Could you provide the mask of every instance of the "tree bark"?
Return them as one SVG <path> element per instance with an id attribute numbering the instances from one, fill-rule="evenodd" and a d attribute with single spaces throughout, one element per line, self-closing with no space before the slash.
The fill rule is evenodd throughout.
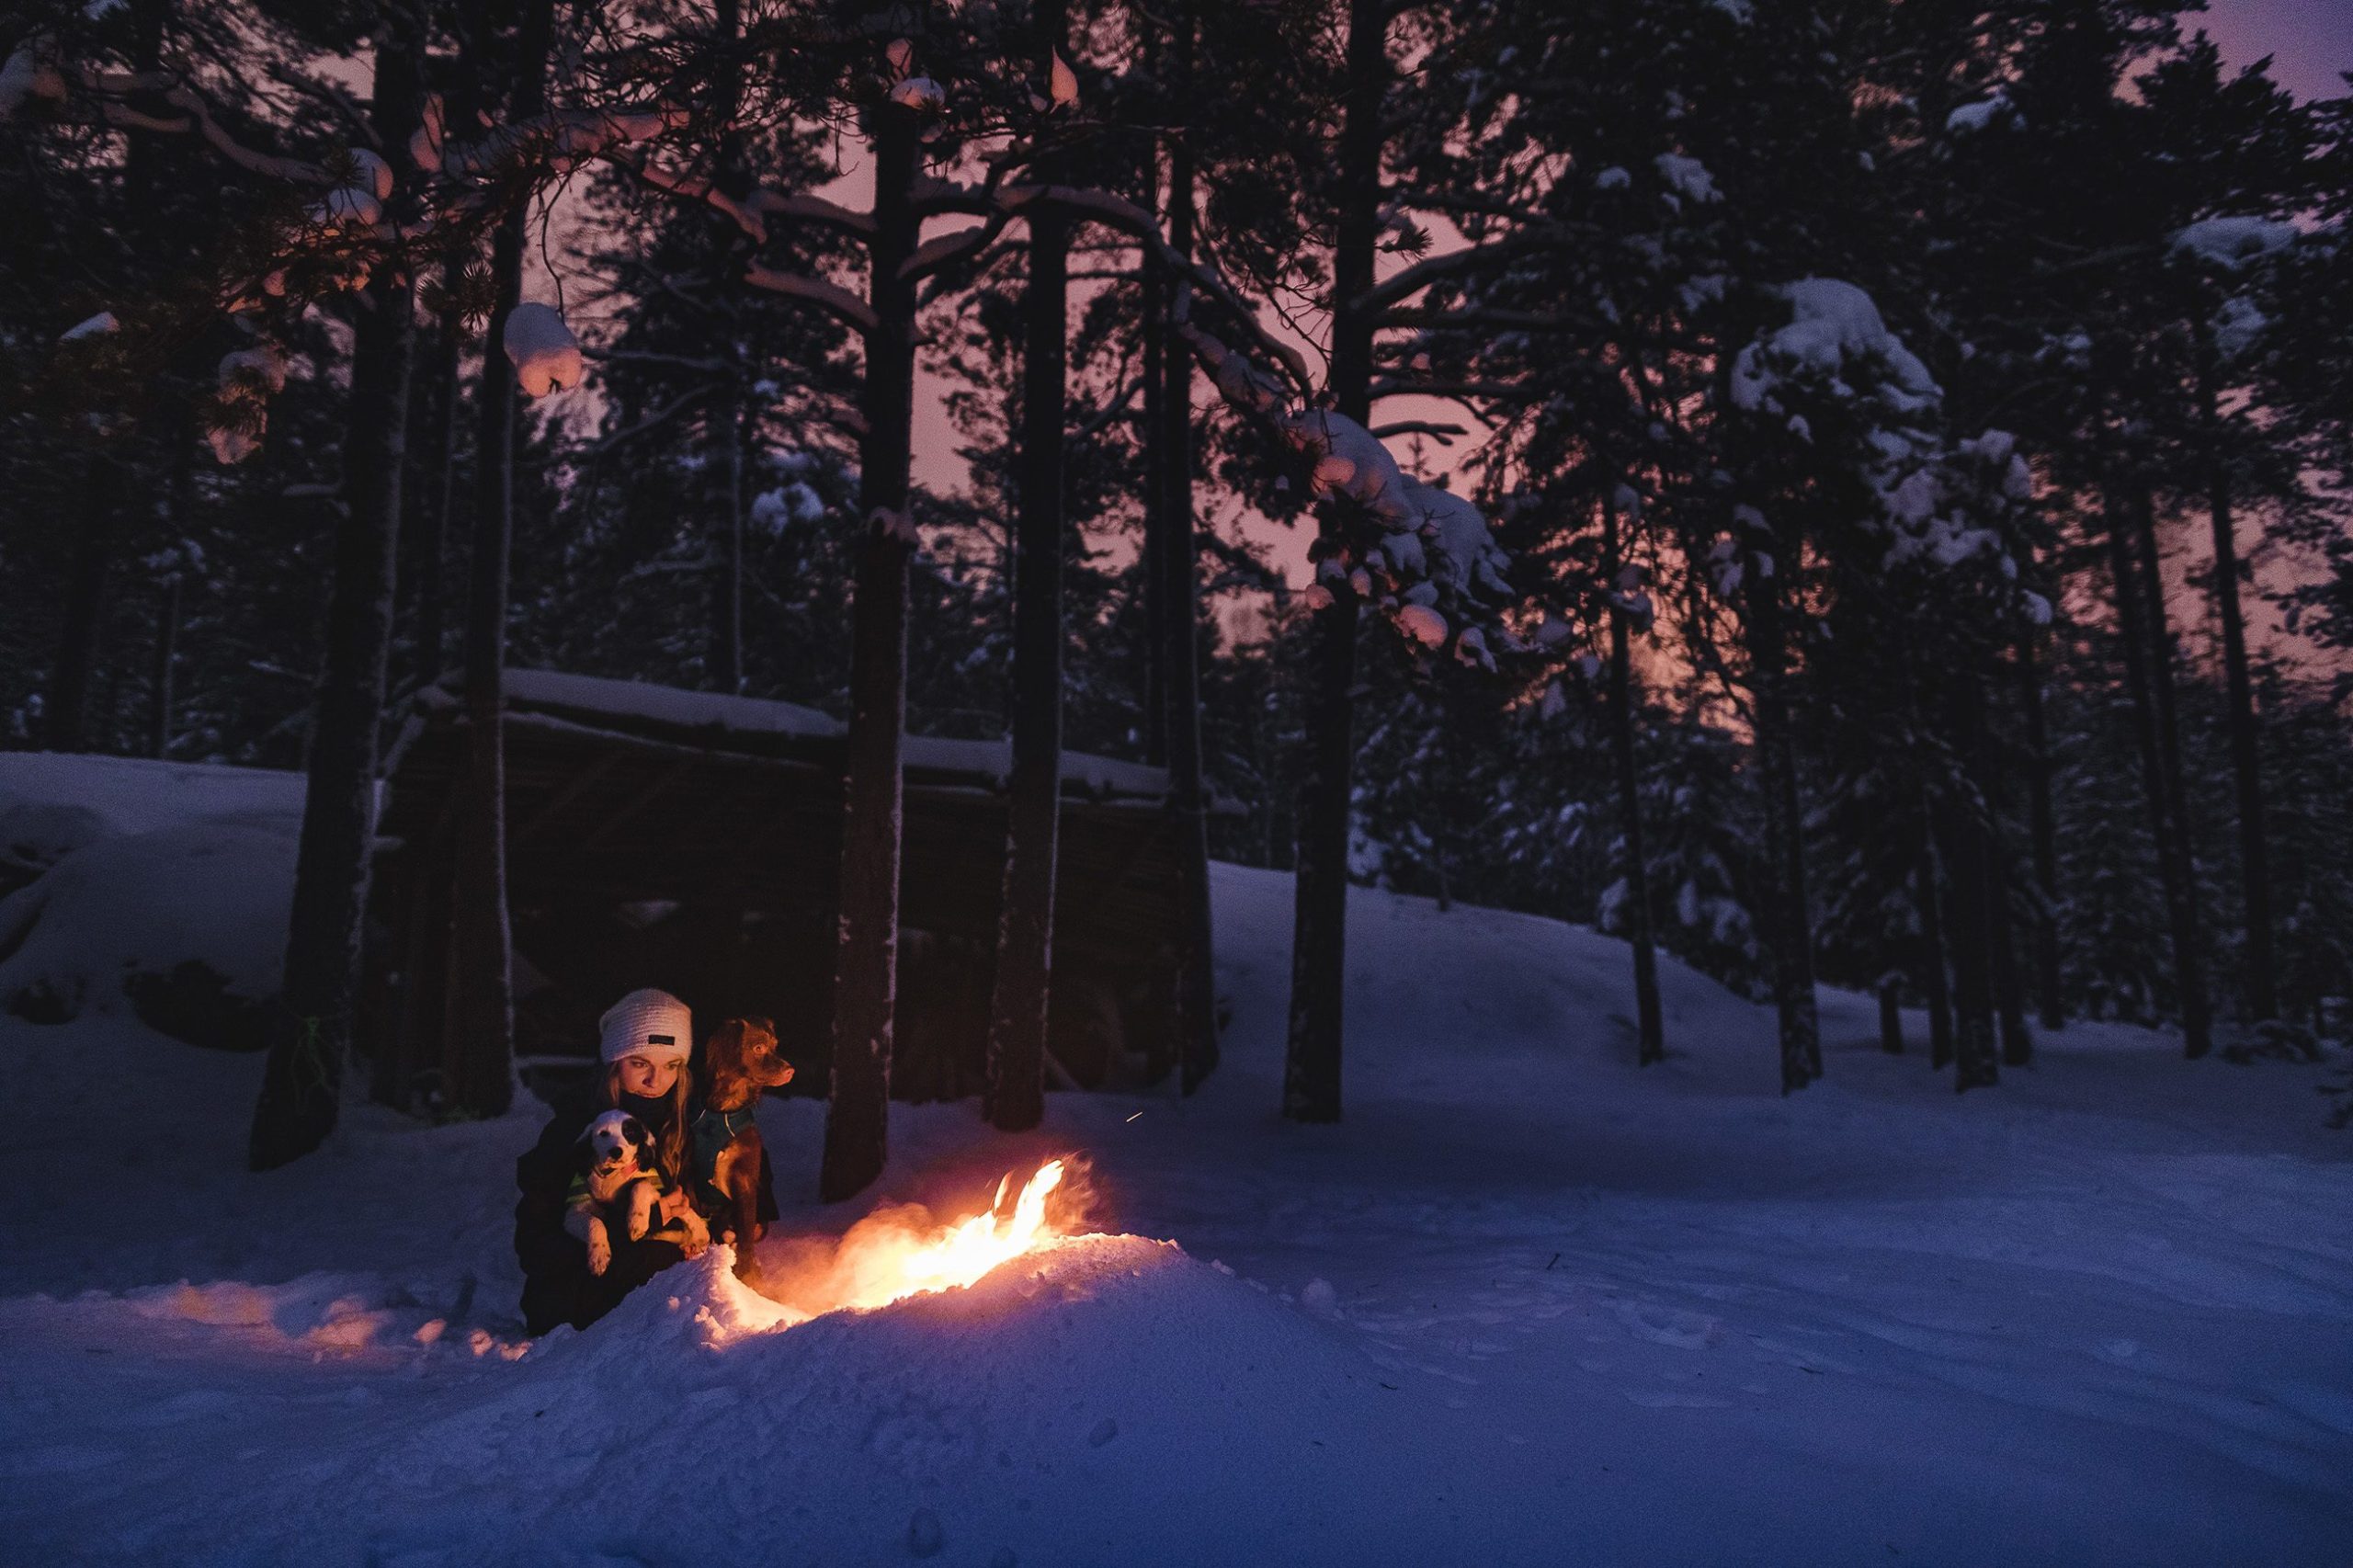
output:
<path id="1" fill-rule="evenodd" d="M 1142 660 L 1141 756 L 1147 765 L 1165 767 L 1168 763 L 1166 662 L 1171 646 L 1167 620 L 1171 585 L 1166 581 L 1168 503 L 1164 403 L 1166 385 L 1167 313 L 1171 291 L 1165 270 L 1156 254 L 1148 252 L 1143 260 L 1140 332 L 1142 383 L 1142 504 L 1144 547 L 1139 565 L 1144 597 L 1145 633 Z"/>
<path id="2" fill-rule="evenodd" d="M 910 524 L 904 520 L 909 493 L 915 290 L 900 270 L 915 245 L 918 224 L 911 208 L 918 132 L 914 110 L 887 101 L 872 108 L 876 231 L 870 244 L 870 304 L 877 324 L 865 334 L 860 504 L 865 522 L 854 585 L 850 720 L 847 744 L 829 1100 L 820 1177 L 820 1198 L 830 1202 L 855 1195 L 878 1176 L 887 1157 L 889 1084 L 893 1037 L 902 806 L 901 742 L 904 720 Z"/>
<path id="3" fill-rule="evenodd" d="M 44 744 L 51 751 L 77 752 L 88 748 L 91 687 L 102 656 L 119 500 L 123 488 L 122 470 L 131 459 L 131 442 L 93 439 L 87 454 L 79 522 L 70 562 L 57 657 L 44 698 Z M 143 214 L 153 210 L 157 179 L 158 134 L 142 129 L 125 132 L 124 192 L 131 210 Z M 136 72 L 158 71 L 172 0 L 137 0 L 131 7 L 131 64 Z"/>
<path id="4" fill-rule="evenodd" d="M 2012 1068 L 2031 1065 L 2033 1047 L 2032 1034 L 2027 1021 L 2025 989 L 2017 957 L 2017 935 L 2011 909 L 2009 880 L 2006 874 L 2007 859 L 1998 849 L 1998 834 L 1990 835 L 1988 908 L 1988 940 L 1993 960 L 1993 981 L 2000 1038 L 2002 1064 Z"/>
<path id="5" fill-rule="evenodd" d="M 1193 494 L 1192 392 L 1194 363 L 1164 321 L 1161 392 L 1157 410 L 1162 481 L 1159 542 L 1163 557 L 1156 574 L 1163 586 L 1162 722 L 1170 779 L 1169 807 L 1182 872 L 1176 1026 L 1181 1090 L 1189 1095 L 1216 1069 L 1221 1052 L 1215 1010 L 1213 922 L 1208 854 L 1208 797 L 1201 722 L 1197 544 Z M 1188 258 L 1193 249 L 1195 183 L 1193 153 L 1182 125 L 1170 146 L 1166 231 L 1171 250 Z M 1176 6 L 1171 81 L 1179 106 L 1191 104 L 1197 18 L 1190 0 Z M 1164 296 L 1163 310 L 1173 305 L 1173 291 Z"/>
<path id="6" fill-rule="evenodd" d="M 176 707 L 175 685 L 177 640 L 182 618 L 187 562 L 176 562 L 163 580 L 151 675 L 147 755 L 159 760 L 168 754 Z M 177 451 L 173 460 L 170 501 L 173 527 L 186 534 L 194 530 L 196 422 L 191 415 L 181 433 Z"/>
<path id="7" fill-rule="evenodd" d="M 1966 803 L 1953 801 L 1943 813 L 1945 860 L 1951 898 L 1955 1085 L 1957 1092 L 1995 1084 L 1998 1074 L 1994 1002 L 1989 961 L 1986 858 L 1982 827 Z"/>
<path id="8" fill-rule="evenodd" d="M 1663 1026 L 1641 812 L 1628 618 L 1620 602 L 1623 557 L 1616 506 L 1607 497 L 1603 503 L 1603 574 L 1610 597 L 1610 690 L 1613 751 L 1620 806 L 1629 927 L 1638 1018 L 1638 1065 L 1664 1060 Z"/>
<path id="9" fill-rule="evenodd" d="M 1038 211 L 1029 218 L 1029 275 L 1024 305 L 1023 423 L 1016 533 L 1014 625 L 1014 696 L 1006 836 L 983 1111 L 999 1131 L 1027 1131 L 1042 1119 L 1045 1042 L 1050 1003 L 1060 798 L 1063 618 L 1063 455 L 1066 370 L 1067 251 L 1072 225 L 1060 215 Z M 1064 39 L 1062 0 L 1037 0 L 1035 66 L 1041 81 L 1050 79 Z"/>
<path id="10" fill-rule="evenodd" d="M 2033 924 L 2036 992 L 2040 1022 L 2046 1030 L 2060 1029 L 2065 1021 L 2058 923 L 2056 828 L 2052 799 L 2052 770 L 2041 681 L 2036 660 L 2035 635 L 2030 630 L 2019 638 L 2018 666 L 2020 699 L 2027 739 L 2030 842 L 2038 903 Z"/>
<path id="11" fill-rule="evenodd" d="M 744 585 L 745 551 L 744 443 L 745 399 L 740 383 L 731 382 L 714 400 L 710 416 L 710 442 L 716 496 L 715 563 L 710 680 L 714 690 L 738 696 L 744 691 Z"/>
<path id="12" fill-rule="evenodd" d="M 166 756 L 171 738 L 175 702 L 174 681 L 178 631 L 182 613 L 183 573 L 175 569 L 164 578 L 155 634 L 150 693 L 151 705 L 147 753 L 157 759 Z"/>
<path id="13" fill-rule="evenodd" d="M 2228 701 L 2228 724 L 2236 801 L 2246 943 L 2245 994 L 2248 1017 L 2256 1021 L 2278 1017 L 2278 988 L 2257 727 L 2239 591 L 2241 572 L 2234 534 L 2230 472 L 2216 389 L 2219 371 L 2208 312 L 2197 311 L 2200 408 L 2206 437 L 2207 488 L 2214 562 L 2211 588 L 2221 623 Z"/>
<path id="14" fill-rule="evenodd" d="M 453 302 L 441 311 L 433 369 L 438 392 L 434 425 L 427 437 L 432 489 L 425 503 L 415 556 L 412 562 L 415 686 L 422 687 L 438 681 L 446 666 L 447 564 L 451 521 L 454 516 L 458 466 L 458 417 L 463 401 L 461 368 L 464 323 Z M 454 247 L 444 260 L 445 284 L 452 284 L 463 268 L 464 254 Z"/>
<path id="15" fill-rule="evenodd" d="M 409 398 L 413 281 L 401 267 L 379 267 L 354 315 L 351 379 L 323 674 L 317 687 L 280 998 L 270 1020 L 268 1054 L 249 1138 L 249 1163 L 256 1171 L 277 1167 L 314 1150 L 335 1128 L 353 1033 L 375 824 L 378 738 L 392 633 Z M 378 33 L 371 119 L 381 142 L 402 165 L 420 109 L 422 39 L 388 21 Z"/>
<path id="16" fill-rule="evenodd" d="M 1308 717 L 1310 767 L 1300 796 L 1292 977 L 1283 1100 L 1284 1115 L 1300 1121 L 1334 1122 L 1341 1117 L 1347 860 L 1353 759 L 1353 711 L 1359 600 L 1346 579 L 1329 583 L 1333 602 L 1313 615 L 1313 686 Z M 1336 413 L 1369 425 L 1373 314 L 1356 304 L 1373 284 L 1383 145 L 1382 100 L 1391 73 L 1384 35 L 1390 9 L 1378 0 L 1350 0 L 1345 81 L 1345 115 L 1340 135 L 1329 393 Z M 1340 534 L 1342 503 L 1326 502 L 1320 525 L 1327 540 Z"/>
<path id="17" fill-rule="evenodd" d="M 1880 1033 L 1883 1052 L 1902 1055 L 1904 1048 L 1901 1014 L 1900 977 L 1892 972 L 1881 979 L 1877 991 Z"/>
<path id="18" fill-rule="evenodd" d="M 2167 756 L 2161 690 L 2169 691 L 2169 679 L 2160 683 L 2154 672 L 2156 642 L 2150 634 L 2149 609 L 2162 582 L 2143 585 L 2139 572 L 2154 563 L 2153 534 L 2136 569 L 2132 505 L 2110 491 L 2104 502 L 2109 562 L 2116 596 L 2119 640 L 2122 645 L 2146 797 L 2175 963 L 2177 1004 L 2183 1017 L 2186 1053 L 2194 1060 L 2211 1047 L 2211 1033 L 2186 834 L 2175 810 L 2178 795 L 2168 780 Z"/>
<path id="19" fill-rule="evenodd" d="M 503 725 L 503 676 L 509 591 L 516 377 L 502 347 L 506 321 L 518 301 L 528 212 L 520 203 L 501 220 L 493 238 L 491 268 L 496 301 L 487 329 L 477 406 L 474 525 L 464 640 L 463 692 L 469 741 L 455 846 L 444 1067 L 447 1108 L 458 1114 L 483 1118 L 505 1113 L 514 1088 L 511 931 L 506 891 Z M 543 108 L 545 62 L 551 41 L 552 0 L 529 0 L 517 42 L 508 115 L 519 119 Z"/>
<path id="20" fill-rule="evenodd" d="M 86 749 L 91 683 L 99 659 L 109 575 L 121 453 L 94 445 L 88 455 L 81 494 L 81 520 L 71 558 L 59 653 L 45 705 L 45 743 L 50 751 L 76 752 Z"/>
<path id="21" fill-rule="evenodd" d="M 1921 926 L 1920 977 L 1928 1016 L 1932 1070 L 1939 1071 L 1954 1059 L 1955 1034 L 1938 863 L 1929 817 L 1924 810 L 1921 841 L 1915 876 L 1915 892 Z"/>
<path id="22" fill-rule="evenodd" d="M 747 401 L 741 343 L 730 324 L 720 357 L 730 368 L 707 417 L 705 441 L 714 489 L 712 616 L 706 676 L 713 689 L 730 695 L 742 695 L 744 685 L 745 421 Z M 744 167 L 742 140 L 735 128 L 741 103 L 741 70 L 732 62 L 741 35 L 741 0 L 715 0 L 713 40 L 728 56 L 713 76 L 711 110 L 721 130 L 716 180 L 731 199 L 746 196 L 751 182 Z M 733 220 L 714 214 L 710 222 L 712 250 L 719 267 L 728 270 L 741 233 Z"/>
<path id="23" fill-rule="evenodd" d="M 1803 818 L 1797 778 L 1793 723 L 1788 699 L 1788 655 L 1779 576 L 1763 573 L 1752 552 L 1748 574 L 1748 629 L 1756 724 L 1756 746 L 1764 791 L 1768 859 L 1775 883 L 1769 902 L 1773 973 L 1783 1093 L 1800 1090 L 1822 1073 L 1803 844 Z M 1777 561 L 1794 559 L 1777 551 Z"/>

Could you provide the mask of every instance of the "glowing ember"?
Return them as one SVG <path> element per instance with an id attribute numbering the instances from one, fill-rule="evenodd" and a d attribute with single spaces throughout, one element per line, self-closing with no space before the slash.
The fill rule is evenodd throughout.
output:
<path id="1" fill-rule="evenodd" d="M 833 1311 L 873 1309 L 907 1297 L 972 1285 L 994 1268 L 1075 1232 L 1068 1222 L 1048 1218 L 1048 1199 L 1066 1181 L 1067 1162 L 1056 1158 L 1031 1174 L 1007 1210 L 1011 1172 L 1001 1179 L 989 1209 L 960 1221 L 941 1226 L 921 1205 L 888 1205 L 858 1221 L 835 1244 L 819 1237 L 775 1241 L 762 1250 L 763 1272 L 754 1290 L 729 1277 L 722 1282 L 729 1337 L 786 1326 Z"/>

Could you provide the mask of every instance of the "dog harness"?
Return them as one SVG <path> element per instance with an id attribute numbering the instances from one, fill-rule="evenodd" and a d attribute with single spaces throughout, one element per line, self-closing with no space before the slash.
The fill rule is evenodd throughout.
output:
<path id="1" fill-rule="evenodd" d="M 566 1192 L 566 1207 L 576 1207 L 592 1198 L 587 1172 L 579 1172 L 574 1174 Z M 658 1165 L 639 1167 L 639 1176 L 631 1179 L 651 1179 L 657 1195 L 666 1194 L 668 1186 Z"/>
<path id="2" fill-rule="evenodd" d="M 740 1132 L 755 1124 L 754 1108 L 748 1106 L 731 1110 L 706 1108 L 699 1116 L 691 1130 L 692 1154 L 695 1181 L 703 1187 L 715 1189 L 716 1164 L 720 1154 Z"/>

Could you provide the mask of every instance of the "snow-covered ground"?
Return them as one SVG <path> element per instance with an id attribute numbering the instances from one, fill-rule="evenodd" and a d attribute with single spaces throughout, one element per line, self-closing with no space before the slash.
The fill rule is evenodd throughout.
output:
<path id="1" fill-rule="evenodd" d="M 895 1109 L 893 1164 L 876 1193 L 972 1212 L 1005 1170 L 1078 1150 L 1101 1229 L 957 1291 L 771 1331 L 713 1258 L 676 1271 L 589 1332 L 521 1345 L 507 1234 L 513 1158 L 536 1131 L 536 1107 L 501 1121 L 426 1130 L 364 1108 L 323 1155 L 263 1176 L 241 1168 L 258 1060 L 182 1045 L 97 1004 L 62 1026 L 0 1018 L 17 1154 L 0 1232 L 0 1552 L 6 1562 L 487 1563 L 2315 1563 L 2353 1562 L 2353 1137 L 2324 1128 L 2314 1068 L 2183 1062 L 2166 1037 L 2087 1025 L 2043 1040 L 2040 1065 L 1961 1099 L 1918 1056 L 1882 1057 L 1865 999 L 1825 991 L 1829 1079 L 1784 1100 L 1765 1013 L 1667 963 L 1669 1062 L 1634 1068 L 1624 949 L 1581 927 L 1359 891 L 1352 902 L 1347 1122 L 1302 1129 L 1277 1117 L 1290 912 L 1285 877 L 1218 869 L 1221 985 L 1235 1004 L 1224 1067 L 1196 1098 L 1052 1096 L 1040 1134 L 995 1136 L 966 1104 Z M 76 907 L 121 908 L 127 834 L 165 832 L 231 846 L 290 831 L 278 780 L 181 768 L 72 781 L 73 763 L 0 756 L 0 824 L 82 800 L 49 859 L 110 845 Z M 811 1201 L 823 1107 L 771 1100 L 760 1112 L 788 1209 L 770 1247 L 847 1226 L 870 1206 Z M 183 865 L 151 903 L 159 928 L 190 881 Z M 71 946 L 72 906 L 43 938 Z"/>

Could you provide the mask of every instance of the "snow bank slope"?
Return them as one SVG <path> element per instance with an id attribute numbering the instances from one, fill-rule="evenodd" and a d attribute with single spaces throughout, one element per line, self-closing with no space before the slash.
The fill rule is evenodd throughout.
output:
<path id="1" fill-rule="evenodd" d="M 231 1493 L 178 1495 L 167 1510 L 141 1496 L 112 1512 L 103 1554 L 131 1560 L 344 1562 L 892 1564 L 930 1556 L 967 1563 L 1199 1563 L 1229 1560 L 1237 1535 L 1282 1538 L 1286 1562 L 1342 1564 L 1445 1560 L 1459 1550 L 1490 1562 L 1542 1562 L 1525 1543 L 1542 1533 L 1457 1468 L 1470 1427 L 1390 1381 L 1342 1334 L 1166 1244 L 1122 1235 L 1073 1239 L 1000 1269 L 972 1288 L 768 1330 L 759 1303 L 726 1275 L 723 1248 L 636 1297 L 586 1335 L 560 1331 L 512 1365 L 411 1351 L 412 1363 L 462 1377 L 438 1402 L 346 1396 L 303 1449 L 246 1471 Z M 267 1410 L 243 1380 L 137 1422 L 183 1433 Z M 72 1470 L 91 1463 L 92 1447 L 47 1445 L 19 1450 L 19 1462 Z M 74 1546 L 34 1518 L 19 1521 L 44 1553 Z M 287 1310 L 273 1299 L 231 1321 Z"/>
<path id="2" fill-rule="evenodd" d="M 278 990 L 302 801 L 300 774 L 119 758 L 0 754 L 0 871 L 34 879 L 0 900 L 0 1008 L 48 1024 L 77 1017 L 86 1006 L 104 1014 L 130 1009 L 182 1039 L 229 1049 L 254 1048 L 253 1006 Z"/>
<path id="3" fill-rule="evenodd" d="M 560 1333 L 521 1355 L 507 1228 L 513 1166 L 540 1117 L 431 1129 L 360 1110 L 320 1156 L 258 1177 L 241 1169 L 258 1060 L 170 1048 L 130 1018 L 92 1010 L 56 1028 L 0 1017 L 20 1156 L 0 1221 L 0 1557 L 33 1563 L 1352 1562 L 2344 1565 L 2353 1512 L 2353 1141 L 2321 1127 L 2315 1068 L 2182 1062 L 2177 1038 L 2100 1024 L 2042 1036 L 2035 1066 L 1961 1098 L 1924 1056 L 1880 1053 L 1869 999 L 1823 992 L 1827 1080 L 1781 1097 L 1769 1015 L 1667 963 L 1668 1062 L 1635 1067 L 1624 946 L 1564 924 L 1354 892 L 1344 1123 L 1300 1128 L 1278 1117 L 1292 890 L 1283 876 L 1215 868 L 1221 988 L 1234 1006 L 1223 1068 L 1197 1096 L 1051 1095 L 1039 1132 L 994 1134 L 968 1103 L 893 1108 L 892 1163 L 871 1196 L 972 1213 L 1005 1170 L 1077 1150 L 1110 1239 L 1076 1244 L 964 1292 L 752 1335 L 746 1301 L 711 1266 L 677 1271 L 584 1336 Z M 843 1231 L 874 1205 L 813 1202 L 823 1105 L 773 1098 L 759 1108 L 786 1210 L 769 1247 Z"/>
<path id="4" fill-rule="evenodd" d="M 1348 894 L 1346 1092 L 1350 1099 L 1492 1098 L 1499 1078 L 1526 1070 L 1584 1072 L 1635 1059 L 1635 1006 L 1626 943 L 1552 919 L 1466 905 L 1441 911 L 1434 902 L 1352 886 Z M 1218 863 L 1212 869 L 1220 989 L 1235 1004 L 1224 1064 L 1210 1087 L 1220 1096 L 1260 1096 L 1279 1080 L 1289 989 L 1293 881 L 1290 874 Z M 1686 1047 L 1661 1076 L 1736 1091 L 1775 1091 L 1774 1062 L 1746 1050 L 1768 1014 L 1664 954 L 1659 982 L 1667 1033 Z"/>

